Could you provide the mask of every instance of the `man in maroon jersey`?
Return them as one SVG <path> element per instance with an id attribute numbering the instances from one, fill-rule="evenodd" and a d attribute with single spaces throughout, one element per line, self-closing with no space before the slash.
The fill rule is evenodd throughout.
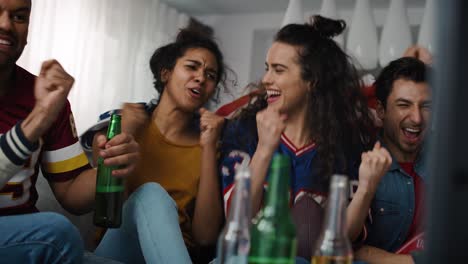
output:
<path id="1" fill-rule="evenodd" d="M 39 168 L 48 181 L 57 199 L 64 208 L 73 213 L 78 214 L 88 212 L 93 208 L 96 178 L 96 170 L 91 169 L 78 141 L 73 119 L 67 96 L 75 81 L 56 60 L 43 62 L 38 78 L 15 64 L 27 42 L 28 29 L 31 6 L 31 0 L 0 0 L 0 261 L 8 263 L 33 263 L 39 261 L 45 263 L 80 263 L 83 255 L 83 244 L 75 227 L 65 217 L 51 213 L 36 213 L 37 192 L 35 188 Z M 138 145 L 131 136 L 123 133 L 106 142 L 105 136 L 99 138 L 100 154 L 108 165 L 119 165 L 123 168 L 113 172 L 114 176 L 125 177 L 133 171 L 135 162 L 138 156 Z"/>

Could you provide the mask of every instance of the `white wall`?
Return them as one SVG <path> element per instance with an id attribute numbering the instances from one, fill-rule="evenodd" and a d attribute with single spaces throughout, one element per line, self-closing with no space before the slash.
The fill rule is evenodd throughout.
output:
<path id="1" fill-rule="evenodd" d="M 198 19 L 214 28 L 216 37 L 224 54 L 226 63 L 238 74 L 238 83 L 234 97 L 238 97 L 242 92 L 243 88 L 251 81 L 250 78 L 252 52 L 254 33 L 255 30 L 268 30 L 279 28 L 283 17 L 283 13 L 261 13 L 257 14 L 214 15 L 204 16 L 199 16 Z M 408 8 L 407 11 L 409 19 L 410 25 L 419 25 L 423 18 L 424 8 Z M 387 9 L 374 9 L 374 17 L 377 27 L 382 26 L 385 22 Z M 351 24 L 352 10 L 339 10 L 339 17 L 345 20 L 348 26 Z M 220 105 L 233 99 L 224 95 L 221 99 Z M 319 11 L 310 10 L 306 12 L 306 18 Z M 412 42 L 416 42 L 415 37 Z"/>

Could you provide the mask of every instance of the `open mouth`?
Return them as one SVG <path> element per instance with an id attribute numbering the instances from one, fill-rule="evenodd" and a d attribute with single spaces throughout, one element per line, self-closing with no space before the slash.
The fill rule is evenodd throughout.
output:
<path id="1" fill-rule="evenodd" d="M 4 39 L 0 39 L 0 45 L 11 46 L 12 46 L 12 42 Z"/>
<path id="2" fill-rule="evenodd" d="M 189 88 L 190 94 L 193 96 L 191 97 L 200 98 L 201 96 L 201 92 L 199 88 Z"/>
<path id="3" fill-rule="evenodd" d="M 267 94 L 267 101 L 270 103 L 275 101 L 281 96 L 281 92 L 278 90 L 268 89 L 266 90 Z"/>
<path id="4" fill-rule="evenodd" d="M 422 130 L 421 128 L 402 128 L 402 131 L 404 135 L 407 139 L 407 140 L 411 142 L 415 142 L 419 140 L 420 136 L 421 136 Z"/>
<path id="5" fill-rule="evenodd" d="M 12 36 L 4 34 L 0 34 L 0 46 L 6 46 L 10 47 L 14 46 L 15 42 L 15 38 L 12 37 Z"/>

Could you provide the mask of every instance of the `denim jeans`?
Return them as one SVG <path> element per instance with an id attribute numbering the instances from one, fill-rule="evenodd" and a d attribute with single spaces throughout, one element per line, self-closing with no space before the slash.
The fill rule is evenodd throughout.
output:
<path id="1" fill-rule="evenodd" d="M 6 263 L 82 263 L 84 246 L 79 233 L 75 226 L 67 219 L 63 216 L 55 213 L 46 212 L 30 214 L 9 216 L 0 216 L 0 261 Z"/>
<path id="2" fill-rule="evenodd" d="M 125 203 L 123 207 L 122 226 L 117 229 L 108 229 L 101 242 L 95 250 L 96 255 L 112 259 L 126 263 L 154 263 L 158 264 L 171 263 L 183 264 L 191 262 L 188 252 L 185 246 L 179 224 L 176 204 L 166 191 L 158 184 L 154 183 L 146 183 L 138 188 L 129 198 Z"/>
<path id="3" fill-rule="evenodd" d="M 83 258 L 83 264 L 122 264 L 122 262 L 121 262 L 107 258 L 102 257 L 98 256 L 91 252 L 87 251 L 85 251 Z"/>

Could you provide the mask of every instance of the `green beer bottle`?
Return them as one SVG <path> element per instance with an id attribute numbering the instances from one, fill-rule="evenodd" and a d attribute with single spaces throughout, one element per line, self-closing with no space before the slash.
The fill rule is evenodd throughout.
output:
<path id="1" fill-rule="evenodd" d="M 100 156 L 98 161 L 95 203 L 94 224 L 98 226 L 110 228 L 118 228 L 121 224 L 121 219 L 123 199 L 123 194 L 124 188 L 123 179 L 114 177 L 112 175 L 112 171 L 119 168 L 116 166 L 105 166 L 103 160 Z M 107 133 L 107 139 L 109 140 L 121 132 L 121 116 L 117 114 L 112 114 Z"/>
<path id="2" fill-rule="evenodd" d="M 248 259 L 249 264 L 271 263 L 280 264 L 294 264 L 296 252 L 296 231 L 290 213 L 289 203 L 290 169 L 290 161 L 288 156 L 277 154 L 273 158 L 270 169 L 269 178 L 269 184 L 266 196 L 266 204 L 254 220 L 251 230 L 251 247 Z"/>

